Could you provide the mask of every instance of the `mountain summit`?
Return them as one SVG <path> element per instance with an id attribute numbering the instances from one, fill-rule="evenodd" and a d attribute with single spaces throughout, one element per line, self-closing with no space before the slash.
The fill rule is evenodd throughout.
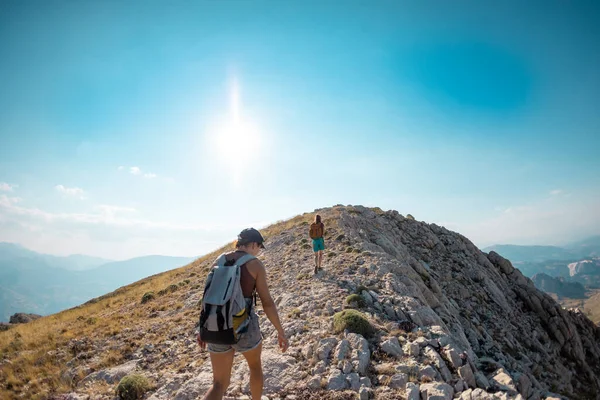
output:
<path id="1" fill-rule="evenodd" d="M 272 399 L 426 399 L 594 399 L 600 397 L 600 329 L 578 310 L 564 310 L 551 297 L 536 289 L 532 281 L 495 252 L 483 253 L 464 236 L 436 225 L 420 222 L 395 212 L 359 206 L 338 206 L 317 210 L 263 229 L 267 248 L 261 256 L 267 268 L 270 286 L 292 347 L 282 355 L 277 349 L 276 334 L 259 307 L 264 346 L 265 395 Z M 125 375 L 138 374 L 149 382 L 144 399 L 196 399 L 211 385 L 211 369 L 207 354 L 200 351 L 193 337 L 205 276 L 216 254 L 231 248 L 231 244 L 185 267 L 150 277 L 73 309 L 0 332 L 1 398 L 113 399 L 115 387 Z M 313 256 L 308 237 L 308 225 L 316 213 L 322 215 L 326 230 L 324 270 L 313 276 Z M 228 394 L 230 398 L 249 393 L 247 368 L 241 357 L 237 357 Z"/>

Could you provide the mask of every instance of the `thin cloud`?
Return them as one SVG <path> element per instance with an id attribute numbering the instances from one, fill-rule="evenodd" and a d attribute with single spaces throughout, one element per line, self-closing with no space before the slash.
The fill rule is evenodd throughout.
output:
<path id="1" fill-rule="evenodd" d="M 158 175 L 154 173 L 150 172 L 144 172 L 140 167 L 136 166 L 132 166 L 128 168 L 129 173 L 135 176 L 140 176 L 147 179 L 152 179 L 157 177 Z M 124 170 L 127 167 L 121 166 L 120 165 L 117 169 L 120 171 Z"/>
<path id="2" fill-rule="evenodd" d="M 563 190 L 557 189 L 555 190 L 553 190 L 549 193 L 553 196 L 556 196 L 564 193 Z"/>
<path id="3" fill-rule="evenodd" d="M 204 231 L 219 230 L 223 228 L 217 226 L 202 226 L 168 223 L 135 218 L 131 218 L 129 215 L 136 212 L 135 208 L 110 205 L 101 205 L 94 207 L 97 212 L 79 213 L 54 213 L 35 208 L 22 207 L 16 204 L 22 199 L 18 198 L 12 198 L 5 195 L 0 195 L 0 211 L 5 215 L 10 215 L 23 217 L 28 219 L 50 224 L 57 223 L 73 223 L 85 225 L 109 225 L 115 227 L 134 227 L 148 229 L 154 229 L 178 231 Z"/>
<path id="4" fill-rule="evenodd" d="M 0 191 L 5 191 L 12 192 L 14 188 L 18 187 L 18 185 L 12 185 L 4 182 L 0 182 Z"/>
<path id="5" fill-rule="evenodd" d="M 5 195 L 0 195 L 0 206 L 5 207 L 10 207 L 15 204 L 21 201 L 23 199 L 16 197 L 9 197 Z"/>
<path id="6" fill-rule="evenodd" d="M 57 191 L 65 196 L 74 198 L 78 198 L 82 200 L 86 199 L 84 190 L 80 188 L 76 187 L 70 188 L 66 187 L 63 185 L 56 185 L 55 188 Z"/>

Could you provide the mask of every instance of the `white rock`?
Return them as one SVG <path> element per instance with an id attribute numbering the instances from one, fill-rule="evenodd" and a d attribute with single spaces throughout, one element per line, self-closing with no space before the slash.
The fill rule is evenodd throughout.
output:
<path id="1" fill-rule="evenodd" d="M 490 379 L 490 383 L 495 384 L 499 389 L 508 393 L 512 395 L 516 395 L 517 391 L 515 386 L 513 380 L 507 372 L 507 371 L 500 367 L 493 375 Z"/>
<path id="2" fill-rule="evenodd" d="M 442 357 L 432 348 L 428 346 L 424 348 L 424 353 L 426 357 L 430 359 L 440 372 L 444 381 L 448 382 L 452 379 L 452 375 L 449 370 Z"/>
<path id="3" fill-rule="evenodd" d="M 426 365 L 426 366 L 420 368 L 419 371 L 419 376 L 422 380 L 422 377 L 426 376 L 434 380 L 438 378 L 439 374 L 435 368 L 430 365 Z"/>
<path id="4" fill-rule="evenodd" d="M 264 390 L 265 394 L 278 393 L 287 388 L 292 387 L 297 384 L 299 380 L 300 370 L 294 357 L 286 354 L 282 354 L 277 350 L 269 350 L 263 350 L 262 357 L 262 361 L 264 380 Z M 232 376 L 232 382 L 240 382 L 242 392 L 249 393 L 249 370 L 246 362 L 241 361 L 236 368 Z"/>
<path id="5" fill-rule="evenodd" d="M 407 375 L 402 373 L 398 374 L 395 374 L 392 376 L 388 386 L 395 389 L 404 388 L 406 388 L 405 387 L 407 383 Z"/>
<path id="6" fill-rule="evenodd" d="M 465 382 L 465 383 L 468 387 L 473 388 L 473 389 L 477 387 L 477 383 L 476 382 L 475 377 L 469 365 L 467 363 L 466 365 L 459 367 L 458 370 L 459 375 Z"/>
<path id="7" fill-rule="evenodd" d="M 370 396 L 370 391 L 366 386 L 365 388 L 364 386 L 360 388 L 359 393 L 359 399 L 362 400 L 368 400 Z"/>
<path id="8" fill-rule="evenodd" d="M 411 356 L 416 357 L 419 355 L 420 351 L 420 347 L 418 343 L 412 342 L 410 342 L 404 345 L 404 352 Z"/>
<path id="9" fill-rule="evenodd" d="M 317 360 L 327 360 L 337 343 L 337 339 L 335 338 L 320 339 L 316 352 Z"/>
<path id="10" fill-rule="evenodd" d="M 353 365 L 350 361 L 346 360 L 343 360 L 341 369 L 343 373 L 347 374 L 351 373 L 353 369 Z"/>
<path id="11" fill-rule="evenodd" d="M 458 351 L 451 347 L 447 347 L 449 348 L 445 348 L 444 353 L 445 351 L 446 356 L 450 361 L 453 367 L 456 369 L 462 366 L 462 360 Z"/>
<path id="12" fill-rule="evenodd" d="M 348 383 L 345 376 L 340 370 L 334 369 L 329 376 L 328 379 L 327 389 L 330 390 L 339 391 L 348 388 Z"/>
<path id="13" fill-rule="evenodd" d="M 98 371 L 91 374 L 84 378 L 81 383 L 84 384 L 90 382 L 99 381 L 103 381 L 110 384 L 118 383 L 123 377 L 132 373 L 136 368 L 138 360 L 133 360 L 118 366 Z"/>
<path id="14" fill-rule="evenodd" d="M 316 375 L 309 379 L 309 380 L 307 383 L 307 387 L 312 390 L 316 390 L 321 388 L 321 379 L 322 379 L 320 375 Z"/>
<path id="15" fill-rule="evenodd" d="M 347 378 L 349 388 L 354 391 L 358 392 L 360 387 L 360 376 L 355 372 L 349 373 L 351 374 L 346 375 L 346 380 Z"/>
<path id="16" fill-rule="evenodd" d="M 420 390 L 419 385 L 411 382 L 408 382 L 405 388 L 406 400 L 420 400 Z"/>
<path id="17" fill-rule="evenodd" d="M 398 339 L 396 337 L 392 337 L 382 343 L 380 347 L 381 347 L 382 352 L 383 351 L 387 354 L 397 358 L 401 358 L 403 356 L 403 352 L 402 348 L 399 343 Z"/>
<path id="18" fill-rule="evenodd" d="M 319 361 L 315 366 L 312 371 L 312 374 L 316 375 L 319 374 L 323 374 L 327 369 L 327 364 L 323 361 Z"/>
<path id="19" fill-rule="evenodd" d="M 346 339 L 342 339 L 338 344 L 335 350 L 334 354 L 334 358 L 337 360 L 342 360 L 346 358 L 350 355 L 351 350 L 351 346 L 349 341 Z"/>
<path id="20" fill-rule="evenodd" d="M 421 384 L 420 387 L 421 397 L 426 400 L 452 400 L 454 393 L 454 391 L 452 387 L 446 383 L 435 382 L 433 383 L 429 383 Z"/>

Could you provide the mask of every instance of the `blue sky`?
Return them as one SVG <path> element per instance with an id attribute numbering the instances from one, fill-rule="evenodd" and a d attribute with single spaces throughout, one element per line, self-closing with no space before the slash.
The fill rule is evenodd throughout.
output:
<path id="1" fill-rule="evenodd" d="M 199 255 L 233 239 L 240 229 L 249 225 L 260 227 L 313 209 L 336 204 L 358 204 L 393 209 L 462 233 L 481 247 L 495 243 L 560 244 L 600 233 L 600 112 L 600 7 L 594 2 L 484 2 L 318 1 L 229 1 L 220 2 L 88 1 L 5 1 L 0 4 L 0 171 L 0 241 L 18 242 L 34 250 L 56 254 L 81 253 L 119 259 L 145 254 Z"/>

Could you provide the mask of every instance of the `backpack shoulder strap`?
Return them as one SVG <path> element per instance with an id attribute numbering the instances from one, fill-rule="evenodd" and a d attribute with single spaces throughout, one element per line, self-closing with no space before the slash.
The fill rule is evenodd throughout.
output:
<path id="1" fill-rule="evenodd" d="M 256 257 L 253 256 L 249 254 L 245 254 L 237 260 L 236 259 L 235 265 L 239 267 L 240 267 L 246 263 L 256 258 Z"/>

